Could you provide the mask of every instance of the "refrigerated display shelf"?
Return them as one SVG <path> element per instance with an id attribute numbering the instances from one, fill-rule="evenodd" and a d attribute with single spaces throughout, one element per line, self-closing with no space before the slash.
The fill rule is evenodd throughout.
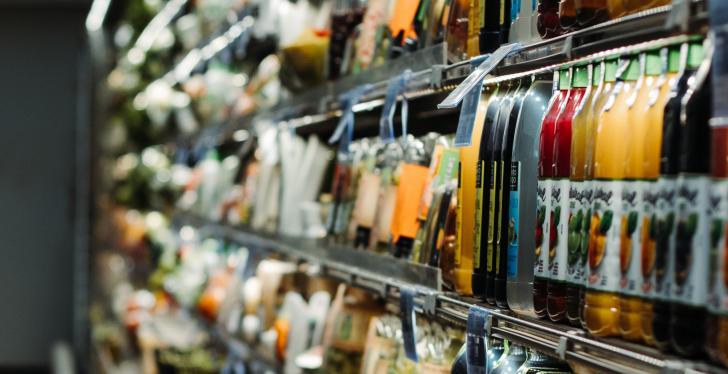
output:
<path id="1" fill-rule="evenodd" d="M 414 310 L 421 314 L 464 326 L 471 306 L 487 309 L 486 332 L 494 336 L 516 342 L 569 362 L 577 367 L 582 366 L 602 372 L 621 373 L 728 373 L 725 369 L 700 361 L 688 360 L 665 354 L 653 348 L 616 339 L 608 339 L 593 337 L 584 330 L 548 321 L 517 315 L 513 312 L 492 307 L 477 300 L 442 291 L 440 287 L 441 274 L 439 269 L 412 263 L 386 255 L 334 245 L 322 240 L 296 239 L 256 233 L 249 230 L 215 222 L 185 214 L 177 214 L 173 220 L 176 227 L 189 226 L 194 227 L 207 235 L 217 236 L 247 247 L 252 250 L 270 251 L 291 259 L 319 267 L 321 274 L 356 287 L 376 293 L 391 301 L 398 299 L 400 290 L 404 288 L 416 291 Z M 237 340 L 227 334 L 226 339 Z"/>
<path id="2" fill-rule="evenodd" d="M 486 55 L 450 64 L 447 63 L 447 48 L 444 43 L 411 53 L 361 73 L 325 83 L 283 100 L 277 106 L 240 118 L 233 118 L 205 132 L 203 136 L 221 139 L 229 138 L 235 130 L 250 127 L 252 122 L 263 119 L 291 127 L 305 134 L 324 132 L 329 134 L 342 114 L 339 100 L 342 95 L 355 87 L 370 83 L 371 89 L 353 109 L 356 114 L 378 116 L 384 101 L 388 80 L 403 73 L 407 69 L 412 70 L 412 77 L 404 95 L 411 100 L 430 98 L 451 91 L 468 76 L 477 65 L 485 59 Z M 488 75 L 494 77 L 526 72 L 552 67 L 608 50 L 686 34 L 704 33 L 707 25 L 706 0 L 677 0 L 673 4 L 650 9 L 557 37 L 528 44 L 510 54 Z M 453 114 L 453 109 L 439 110 L 432 106 L 430 116 Z M 378 121 L 369 121 L 376 125 Z"/>

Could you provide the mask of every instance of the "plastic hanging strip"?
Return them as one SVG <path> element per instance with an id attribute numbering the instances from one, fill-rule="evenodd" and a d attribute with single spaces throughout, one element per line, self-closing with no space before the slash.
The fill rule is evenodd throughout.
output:
<path id="1" fill-rule="evenodd" d="M 391 79 L 388 84 L 387 91 L 380 120 L 380 129 L 379 134 L 382 142 L 386 144 L 390 143 L 394 141 L 394 130 L 393 126 L 397 100 L 400 95 L 402 95 L 402 105 L 401 110 L 403 135 L 406 135 L 407 105 L 407 101 L 404 95 L 412 72 L 408 69 L 401 74 Z"/>
<path id="2" fill-rule="evenodd" d="M 334 132 L 327 142 L 331 144 L 339 142 L 339 151 L 348 154 L 349 150 L 349 146 L 353 138 L 354 118 L 353 106 L 357 104 L 360 101 L 361 97 L 371 90 L 372 84 L 367 84 L 355 88 L 347 92 L 340 97 L 340 101 L 342 110 L 342 115 Z M 344 134 L 346 130 L 346 137 L 341 138 Z"/>

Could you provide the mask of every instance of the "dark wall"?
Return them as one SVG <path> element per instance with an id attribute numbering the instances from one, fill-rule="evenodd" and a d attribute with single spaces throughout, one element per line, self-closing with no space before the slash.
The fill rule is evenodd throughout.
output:
<path id="1" fill-rule="evenodd" d="M 87 1 L 41 1 L 23 2 L 0 0 L 0 209 L 0 346 L 0 367 L 47 366 L 51 343 L 62 340 L 72 344 L 73 334 L 74 230 L 75 158 L 77 145 L 78 93 L 79 68 L 84 44 L 83 24 L 88 6 Z"/>

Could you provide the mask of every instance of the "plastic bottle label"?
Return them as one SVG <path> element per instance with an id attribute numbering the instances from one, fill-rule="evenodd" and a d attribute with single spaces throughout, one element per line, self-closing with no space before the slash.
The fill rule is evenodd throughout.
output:
<path id="1" fill-rule="evenodd" d="M 549 234 L 549 267 L 550 279 L 558 281 L 567 281 L 568 247 L 568 231 L 569 209 L 569 180 L 565 178 L 561 179 L 556 179 L 552 181 L 551 196 L 551 203 L 550 230 L 555 232 Z"/>
<path id="2" fill-rule="evenodd" d="M 498 226 L 498 230 L 502 230 L 503 224 L 502 220 L 503 214 L 503 202 L 505 197 L 503 193 L 506 189 L 505 181 L 504 176 L 504 172 L 505 166 L 503 161 L 499 161 L 499 179 L 501 182 L 501 191 L 498 191 L 500 197 L 498 200 L 497 214 Z M 495 244 L 494 250 L 496 258 L 495 259 L 495 272 L 499 274 L 501 273 L 500 265 L 501 263 L 501 241 L 504 240 L 499 233 L 495 233 L 498 234 Z"/>
<path id="3" fill-rule="evenodd" d="M 641 213 L 642 191 L 643 187 L 641 181 L 623 181 L 622 202 L 622 207 L 623 213 L 620 224 L 620 269 L 621 273 L 620 290 L 623 294 L 630 295 L 641 295 L 642 274 L 641 273 L 641 222 L 643 217 Z"/>
<path id="4" fill-rule="evenodd" d="M 654 288 L 652 295 L 659 300 L 666 301 L 670 301 L 674 266 L 673 259 L 675 250 L 674 241 L 675 204 L 676 194 L 676 179 L 673 177 L 660 177 L 657 183 L 656 218 L 656 237 L 655 266 L 652 277 Z"/>
<path id="5" fill-rule="evenodd" d="M 483 174 L 484 166 L 484 161 L 480 161 L 477 165 L 476 174 L 476 192 L 475 207 L 474 230 L 474 238 L 473 261 L 474 269 L 480 269 L 481 265 L 480 260 L 481 252 L 482 226 L 483 196 L 484 172 Z"/>
<path id="6" fill-rule="evenodd" d="M 583 233 L 588 231 L 583 230 L 583 225 L 588 225 L 588 213 L 585 208 L 589 206 L 585 202 L 588 191 L 588 182 L 580 181 L 570 181 L 569 186 L 569 205 L 568 228 L 568 254 L 567 259 L 568 263 L 567 272 L 567 282 L 578 285 L 583 285 L 585 278 L 584 274 L 585 270 L 582 260 L 582 252 L 586 252 L 586 244 L 583 240 L 584 236 Z"/>
<path id="7" fill-rule="evenodd" d="M 495 237 L 494 229 L 495 213 L 496 211 L 494 202 L 496 193 L 495 186 L 495 181 L 497 169 L 497 162 L 492 162 L 491 177 L 489 189 L 490 198 L 489 211 L 487 246 L 487 271 L 492 272 L 494 268 Z"/>
<path id="8" fill-rule="evenodd" d="M 710 215 L 711 219 L 710 228 L 710 265 L 708 289 L 709 293 L 708 308 L 712 313 L 717 314 L 728 315 L 728 269 L 725 268 L 728 266 L 728 245 L 726 233 L 728 230 L 728 193 L 728 179 L 718 179 L 713 181 L 713 185 L 710 200 Z"/>
<path id="9" fill-rule="evenodd" d="M 602 291 L 615 292 L 619 290 L 620 272 L 620 224 L 622 216 L 622 206 L 621 201 L 623 186 L 623 181 L 600 180 L 593 182 L 594 190 L 594 196 L 593 215 L 591 219 L 588 255 L 589 276 L 587 284 L 588 288 Z"/>
<path id="10" fill-rule="evenodd" d="M 656 257 L 656 244 L 658 225 L 656 212 L 659 193 L 658 181 L 654 180 L 649 181 L 643 181 L 641 211 L 641 236 L 640 240 L 641 244 L 641 268 L 642 282 L 640 287 L 642 296 L 646 298 L 650 298 L 654 297 L 654 277 Z"/>
<path id="11" fill-rule="evenodd" d="M 672 290 L 673 301 L 696 306 L 704 306 L 707 300 L 708 273 L 709 251 L 709 221 L 708 211 L 710 192 L 710 179 L 705 176 L 681 176 L 678 181 L 676 215 L 674 265 L 674 286 Z"/>
<path id="12" fill-rule="evenodd" d="M 551 180 L 547 179 L 539 179 L 537 187 L 537 221 L 535 237 L 535 251 L 534 276 L 541 278 L 548 278 L 548 274 L 549 258 L 548 254 L 549 248 L 549 234 L 550 223 L 548 211 L 551 212 Z"/>
<path id="13" fill-rule="evenodd" d="M 507 275 L 508 279 L 517 277 L 518 267 L 518 249 L 519 227 L 520 218 L 519 213 L 519 199 L 520 173 L 521 163 L 517 161 L 511 161 L 510 183 L 509 206 L 508 233 L 508 246 L 507 269 Z"/>

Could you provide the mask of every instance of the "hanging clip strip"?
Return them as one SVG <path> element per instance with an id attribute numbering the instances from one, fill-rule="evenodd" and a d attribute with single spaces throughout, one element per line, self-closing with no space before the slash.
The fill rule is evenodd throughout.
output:
<path id="1" fill-rule="evenodd" d="M 482 82 L 486 75 L 492 71 L 502 60 L 510 54 L 522 48 L 520 43 L 511 43 L 513 44 L 504 45 L 500 47 L 492 54 L 486 57 L 484 61 L 474 70 L 469 74 L 467 78 L 446 97 L 438 106 L 440 109 L 457 107 L 467 94 Z"/>
<path id="2" fill-rule="evenodd" d="M 485 328 L 486 318 L 489 314 L 488 310 L 475 305 L 470 307 L 468 314 L 466 333 L 466 353 L 468 374 L 484 374 L 486 371 L 486 350 L 485 343 L 487 338 Z"/>
<path id="3" fill-rule="evenodd" d="M 417 363 L 418 359 L 416 349 L 416 320 L 414 308 L 414 299 L 416 292 L 413 288 L 405 286 L 400 288 L 400 314 L 402 329 L 403 342 L 405 353 L 407 358 Z"/>
<path id="4" fill-rule="evenodd" d="M 342 115 L 334 132 L 327 142 L 331 144 L 339 142 L 339 150 L 348 153 L 349 145 L 352 139 L 353 135 L 354 119 L 353 106 L 357 104 L 363 95 L 367 94 L 371 89 L 371 84 L 368 84 L 359 86 L 343 94 L 339 99 L 342 110 Z M 346 137 L 341 138 L 346 129 Z"/>
<path id="5" fill-rule="evenodd" d="M 407 100 L 404 94 L 406 91 L 408 82 L 411 76 L 411 70 L 407 69 L 401 74 L 391 79 L 388 84 L 387 91 L 380 120 L 380 129 L 379 134 L 383 143 L 387 144 L 394 141 L 394 130 L 393 126 L 397 100 L 400 95 L 402 95 L 402 102 L 401 111 L 403 135 L 406 135 L 407 123 Z"/>
<path id="6" fill-rule="evenodd" d="M 687 32 L 689 27 L 689 23 L 691 16 L 690 0 L 673 0 L 671 6 L 666 22 L 665 26 L 668 30 L 679 29 L 680 31 Z"/>

